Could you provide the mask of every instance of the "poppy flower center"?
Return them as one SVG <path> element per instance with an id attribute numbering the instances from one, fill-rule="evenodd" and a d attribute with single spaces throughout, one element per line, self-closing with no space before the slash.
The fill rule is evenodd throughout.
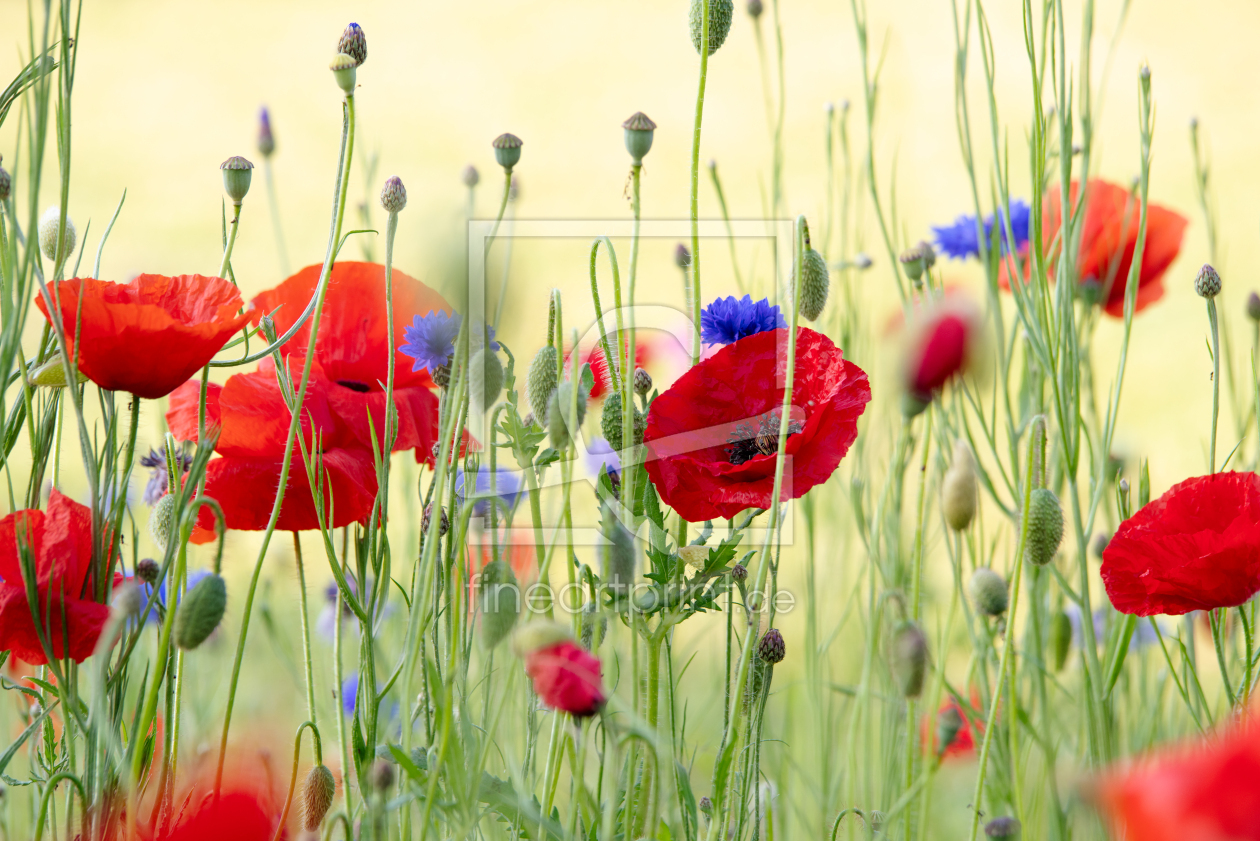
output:
<path id="1" fill-rule="evenodd" d="M 740 465 L 760 455 L 773 455 L 777 454 L 780 429 L 780 419 L 778 415 L 770 412 L 759 415 L 755 426 L 751 423 L 739 423 L 728 437 L 728 445 L 725 449 L 730 463 L 734 465 Z M 788 436 L 800 433 L 803 429 L 803 424 L 798 420 L 790 419 L 787 428 Z"/>
<path id="2" fill-rule="evenodd" d="M 368 385 L 358 381 L 350 380 L 338 380 L 337 383 L 342 386 L 360 393 L 368 393 L 371 389 Z"/>

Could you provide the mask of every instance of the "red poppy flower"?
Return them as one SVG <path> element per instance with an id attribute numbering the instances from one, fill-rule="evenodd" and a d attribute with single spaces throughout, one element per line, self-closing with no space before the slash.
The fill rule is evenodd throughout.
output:
<path id="1" fill-rule="evenodd" d="M 195 275 L 167 276 L 144 274 L 125 284 L 80 277 L 55 283 L 49 290 L 59 304 L 66 336 L 81 372 L 103 389 L 129 392 L 145 399 L 164 397 L 205 366 L 236 331 L 246 323 L 247 316 L 237 314 L 244 304 L 237 289 L 225 279 Z M 47 318 L 49 314 L 42 296 L 37 296 L 36 304 Z M 76 335 L 76 317 L 81 322 Z"/>
<path id="2" fill-rule="evenodd" d="M 579 717 L 594 715 L 608 699 L 602 684 L 600 659 L 571 641 L 566 641 L 528 653 L 525 658 L 525 670 L 532 680 L 535 693 L 550 707 Z"/>
<path id="3" fill-rule="evenodd" d="M 957 711 L 962 723 L 954 738 L 940 755 L 942 759 L 967 756 L 975 751 L 975 737 L 971 720 L 963 709 L 953 697 L 949 697 L 941 706 L 936 716 L 924 716 L 921 726 L 921 743 L 929 756 L 937 751 L 937 724 L 941 714 L 952 708 Z M 972 705 L 978 704 L 979 699 L 973 692 Z M 977 722 L 977 730 L 983 731 L 983 722 Z"/>
<path id="4" fill-rule="evenodd" d="M 19 560 L 19 540 L 29 547 L 35 561 L 40 620 L 55 658 L 68 657 L 80 663 L 92 654 L 110 614 L 110 608 L 91 599 L 89 577 L 92 553 L 91 509 L 72 501 L 53 488 L 46 512 L 35 509 L 18 511 L 0 521 L 0 647 L 30 664 L 43 665 L 48 661 L 33 619 Z"/>
<path id="5" fill-rule="evenodd" d="M 730 517 L 745 509 L 771 507 L 787 343 L 787 329 L 776 329 L 741 338 L 690 369 L 651 405 L 644 440 L 649 453 L 646 469 L 662 499 L 689 522 Z M 857 420 L 872 397 L 865 372 L 843 358 L 842 352 L 825 336 L 807 328 L 798 329 L 796 376 L 786 449 L 787 460 L 782 499 L 798 498 L 831 476 L 857 436 Z"/>
<path id="6" fill-rule="evenodd" d="M 1190 611 L 1241 605 L 1260 589 L 1260 475 L 1231 472 L 1193 478 L 1179 484 L 1123 522 L 1104 550 L 1101 575 L 1112 604 L 1121 612 L 1143 616 L 1158 614 L 1182 615 Z"/>
<path id="7" fill-rule="evenodd" d="M 412 371 L 412 360 L 396 350 L 403 340 L 403 330 L 416 316 L 435 311 L 451 312 L 449 304 L 435 291 L 394 268 L 391 276 L 394 315 L 392 347 L 385 311 L 385 268 L 377 263 L 339 262 L 332 269 L 315 347 L 316 358 L 329 382 L 326 396 L 334 412 L 344 420 L 364 448 L 371 446 L 373 427 L 378 447 L 384 436 L 386 384 L 390 352 L 395 355 L 395 380 L 394 401 L 399 419 L 393 451 L 414 449 L 417 461 L 432 462 L 432 445 L 438 435 L 438 405 L 428 370 Z M 282 334 L 297 321 L 315 292 L 322 266 L 316 263 L 301 270 L 276 287 L 253 298 L 250 316 L 256 324 L 262 316 L 273 312 L 277 332 Z M 282 349 L 283 355 L 304 355 L 310 336 L 310 321 Z"/>
<path id="8" fill-rule="evenodd" d="M 199 773 L 193 783 L 176 792 L 174 802 L 178 805 L 172 811 L 168 823 L 160 819 L 156 827 L 141 826 L 137 828 L 142 838 L 151 838 L 155 841 L 220 841 L 228 838 L 241 841 L 271 841 L 276 837 L 287 838 L 294 837 L 283 828 L 276 835 L 284 804 L 284 793 L 277 788 L 268 768 L 268 750 L 256 750 L 248 757 L 230 761 L 218 797 L 213 796 L 212 765 Z M 265 736 L 257 736 L 257 740 L 265 740 Z M 148 810 L 142 810 L 142 815 L 148 815 Z"/>
<path id="9" fill-rule="evenodd" d="M 1136 249 L 1140 226 L 1140 208 L 1137 198 L 1123 187 L 1097 178 L 1087 182 L 1087 203 L 1080 235 L 1080 249 L 1076 264 L 1077 275 L 1082 283 L 1097 282 L 1103 294 L 1100 304 L 1107 314 L 1118 318 L 1123 316 L 1126 283 Z M 1181 214 L 1151 202 L 1148 206 L 1147 234 L 1139 277 L 1135 311 L 1140 311 L 1163 297 L 1162 277 L 1178 255 L 1188 220 Z M 1058 235 L 1061 218 L 1061 191 L 1057 185 L 1047 191 L 1044 208 L 1044 240 L 1048 248 Z M 1069 188 L 1069 201 L 1074 209 L 1079 204 L 1079 182 L 1073 181 Z M 1010 261 L 1002 262 L 1002 286 L 1008 286 L 1007 269 Z M 1024 276 L 1028 278 L 1028 265 L 1025 261 Z"/>
<path id="10" fill-rule="evenodd" d="M 904 378 L 906 391 L 926 401 L 952 378 L 963 371 L 975 356 L 979 322 L 979 313 L 968 299 L 959 294 L 951 294 L 940 300 L 924 304 L 915 313 L 906 334 Z"/>
<path id="11" fill-rule="evenodd" d="M 1115 837 L 1149 841 L 1260 841 L 1260 729 L 1253 720 L 1203 743 L 1177 749 L 1113 774 L 1102 783 L 1100 802 L 1115 828 Z"/>

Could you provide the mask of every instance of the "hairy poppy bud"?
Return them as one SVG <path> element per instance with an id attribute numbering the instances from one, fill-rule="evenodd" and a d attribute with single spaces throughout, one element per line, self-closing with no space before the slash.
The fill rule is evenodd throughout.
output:
<path id="1" fill-rule="evenodd" d="M 382 206 L 387 213 L 397 213 L 405 208 L 407 201 L 407 196 L 405 187 L 398 176 L 391 176 L 385 182 L 380 195 L 380 199 Z"/>
<path id="2" fill-rule="evenodd" d="M 601 414 L 601 432 L 608 441 L 613 450 L 623 450 L 622 403 L 621 394 L 613 392 L 605 399 Z M 646 430 L 646 416 L 636 408 L 633 413 L 633 428 L 634 438 L 633 445 L 641 444 Z"/>
<path id="3" fill-rule="evenodd" d="M 125 617 L 138 615 L 144 606 L 145 599 L 139 588 L 134 581 L 129 580 L 114 589 L 112 596 L 112 605 L 117 612 Z"/>
<path id="4" fill-rule="evenodd" d="M 176 499 L 172 494 L 166 494 L 152 507 L 148 525 L 151 537 L 156 545 L 164 551 L 174 534 L 176 510 Z"/>
<path id="5" fill-rule="evenodd" d="M 174 630 L 175 643 L 182 649 L 191 650 L 201 645 L 220 623 L 226 609 L 226 587 L 223 577 L 210 572 L 185 593 L 176 616 Z"/>
<path id="6" fill-rule="evenodd" d="M 46 259 L 56 264 L 74 252 L 77 236 L 76 229 L 71 219 L 67 216 L 65 220 L 64 235 L 60 248 L 58 248 L 58 237 L 61 219 L 60 209 L 56 206 L 48 207 L 41 217 L 38 230 L 38 239 L 41 251 Z"/>
<path id="7" fill-rule="evenodd" d="M 269 158 L 275 151 L 275 142 L 270 122 L 269 113 L 268 108 L 264 107 L 260 110 L 259 121 L 259 128 L 257 142 L 257 150 L 265 159 Z"/>
<path id="8" fill-rule="evenodd" d="M 251 186 L 253 164 L 242 156 L 233 156 L 224 161 L 220 167 L 222 172 L 225 191 L 234 204 L 239 205 L 247 194 Z"/>
<path id="9" fill-rule="evenodd" d="M 685 270 L 689 268 L 691 264 L 691 255 L 690 251 L 685 244 L 679 243 L 676 248 L 674 254 L 674 260 L 678 268 Z"/>
<path id="10" fill-rule="evenodd" d="M 160 573 L 160 566 L 153 558 L 143 558 L 137 564 L 135 570 L 135 576 L 145 583 L 152 584 L 156 582 Z"/>
<path id="11" fill-rule="evenodd" d="M 0 167 L 0 201 L 7 200 L 11 191 L 11 187 L 12 183 L 10 174 L 2 167 Z"/>
<path id="12" fill-rule="evenodd" d="M 747 12 L 755 21 L 760 17 L 764 10 L 764 8 L 762 0 L 748 0 L 746 7 Z"/>
<path id="13" fill-rule="evenodd" d="M 954 461 L 943 477 L 941 492 L 941 506 L 946 520 L 950 527 L 956 531 L 963 531 L 968 527 L 974 517 L 977 507 L 978 485 L 974 460 L 969 446 L 960 439 L 955 445 Z"/>
<path id="14" fill-rule="evenodd" d="M 369 773 L 369 782 L 376 791 L 384 793 L 393 785 L 395 777 L 395 771 L 392 763 L 384 759 L 378 759 L 373 764 Z"/>
<path id="15" fill-rule="evenodd" d="M 575 385 L 572 380 L 566 380 L 553 392 L 549 402 L 548 413 L 548 431 L 552 446 L 559 451 L 568 447 L 572 437 L 584 422 L 586 411 L 586 396 L 578 393 L 576 404 L 577 409 L 576 418 L 570 418 L 570 411 L 572 407 Z M 570 430 L 570 423 L 575 420 L 577 425 Z"/>
<path id="16" fill-rule="evenodd" d="M 37 387 L 58 388 L 64 388 L 67 383 L 65 367 L 59 354 L 54 356 L 30 373 L 30 382 Z M 81 384 L 86 382 L 87 378 L 81 369 L 76 369 L 76 381 Z"/>
<path id="17" fill-rule="evenodd" d="M 812 321 L 817 319 L 825 306 L 829 291 L 829 271 L 826 261 L 821 254 L 811 247 L 808 228 L 804 233 L 805 248 L 802 258 L 802 274 L 799 286 L 800 302 L 800 314 L 807 319 Z"/>
<path id="18" fill-rule="evenodd" d="M 598 605 L 594 603 L 588 603 L 583 607 L 580 618 L 580 641 L 583 647 L 589 651 L 594 651 L 602 642 L 607 632 L 608 623 L 606 618 L 600 614 Z"/>
<path id="19" fill-rule="evenodd" d="M 1019 839 L 1021 834 L 1021 824 L 1015 817 L 1003 816 L 992 819 L 986 823 L 984 829 L 986 837 L 1000 839 Z"/>
<path id="20" fill-rule="evenodd" d="M 1027 541 L 1025 556 L 1028 561 L 1039 566 L 1043 566 L 1052 560 L 1062 540 L 1064 531 L 1064 516 L 1059 501 L 1053 492 L 1044 488 L 1036 488 L 1031 493 Z"/>
<path id="21" fill-rule="evenodd" d="M 471 356 L 470 363 L 470 384 L 473 395 L 479 398 L 483 407 L 492 406 L 497 400 L 502 390 L 504 378 L 504 372 L 501 362 L 493 351 L 483 347 Z"/>
<path id="22" fill-rule="evenodd" d="M 976 610 L 985 616 L 996 617 L 1002 615 L 1007 609 L 1009 597 L 1005 580 L 989 567 L 978 567 L 969 579 L 968 591 Z"/>
<path id="23" fill-rule="evenodd" d="M 1260 322 L 1260 295 L 1255 290 L 1249 293 L 1246 302 L 1246 312 L 1248 317 L 1254 321 Z"/>
<path id="24" fill-rule="evenodd" d="M 352 22 L 346 27 L 337 44 L 337 52 L 351 56 L 355 62 L 356 67 L 364 63 L 367 56 L 366 39 L 362 28 L 356 23 Z"/>
<path id="25" fill-rule="evenodd" d="M 317 832 L 330 808 L 335 795 L 335 781 L 331 771 L 322 764 L 318 764 L 310 770 L 303 784 L 302 797 L 302 820 L 304 829 L 309 832 Z"/>
<path id="26" fill-rule="evenodd" d="M 651 390 L 653 385 L 653 381 L 651 376 L 644 368 L 638 367 L 634 370 L 633 381 L 633 386 L 635 393 L 642 397 L 646 397 Z"/>
<path id="27" fill-rule="evenodd" d="M 521 154 L 522 140 L 511 133 L 504 133 L 496 138 L 492 143 L 496 159 L 501 167 L 510 172 L 519 161 Z"/>
<path id="28" fill-rule="evenodd" d="M 758 644 L 757 652 L 760 659 L 769 665 L 773 665 L 782 661 L 785 656 L 785 643 L 781 633 L 776 629 L 770 628 L 762 637 Z"/>
<path id="29" fill-rule="evenodd" d="M 625 145 L 634 165 L 641 165 L 643 157 L 650 151 L 653 141 L 654 131 L 657 125 L 641 111 L 634 114 L 623 123 Z"/>
<path id="30" fill-rule="evenodd" d="M 539 350 L 530 364 L 526 382 L 526 393 L 530 408 L 537 422 L 546 423 L 548 419 L 548 412 L 551 396 L 557 387 L 557 372 L 558 352 L 554 346 L 548 345 Z"/>
<path id="31" fill-rule="evenodd" d="M 910 621 L 903 621 L 893 632 L 891 648 L 890 667 L 894 678 L 903 696 L 909 698 L 918 697 L 921 693 L 926 672 L 928 650 L 926 638 L 918 625 Z"/>
<path id="32" fill-rule="evenodd" d="M 625 595 L 634 584 L 636 553 L 634 535 L 619 521 L 610 508 L 604 507 L 602 530 L 604 541 L 599 548 L 601 567 L 601 577 L 606 588 L 611 592 L 619 596 Z"/>
<path id="33" fill-rule="evenodd" d="M 516 576 L 507 562 L 501 560 L 488 563 L 482 571 L 480 582 L 482 619 L 482 641 L 487 649 L 492 649 L 508 636 L 517 620 L 521 609 L 521 595 Z"/>
<path id="34" fill-rule="evenodd" d="M 734 5 L 733 0 L 708 0 L 708 54 L 712 55 L 722 46 L 729 32 L 732 22 Z M 702 17 L 704 13 L 700 0 L 691 0 L 689 15 L 690 33 L 693 45 L 698 54 L 702 50 L 704 37 Z"/>
<path id="35" fill-rule="evenodd" d="M 1050 634 L 1050 639 L 1053 667 L 1056 672 L 1061 670 L 1066 662 L 1072 638 L 1072 631 L 1071 622 L 1068 616 L 1063 610 L 1056 612 L 1051 621 Z"/>
<path id="36" fill-rule="evenodd" d="M 474 165 L 470 164 L 464 168 L 461 176 L 463 184 L 470 189 L 476 187 L 480 179 L 479 173 Z"/>
<path id="37" fill-rule="evenodd" d="M 1206 299 L 1211 299 L 1217 296 L 1221 290 L 1221 279 L 1215 269 L 1210 264 L 1204 264 L 1199 271 L 1194 282 L 1194 287 L 1197 294 Z"/>
<path id="38" fill-rule="evenodd" d="M 936 748 L 938 755 L 942 754 L 952 746 L 963 726 L 963 721 L 960 710 L 951 703 L 938 713 L 935 726 Z"/>
<path id="39" fill-rule="evenodd" d="M 333 73 L 336 84 L 347 95 L 352 95 L 356 85 L 357 77 L 357 64 L 352 56 L 346 53 L 337 53 L 330 63 L 329 68 Z"/>

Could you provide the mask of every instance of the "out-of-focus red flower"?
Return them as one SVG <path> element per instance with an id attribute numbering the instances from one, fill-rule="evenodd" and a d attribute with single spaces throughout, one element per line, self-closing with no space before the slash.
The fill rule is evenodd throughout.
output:
<path id="1" fill-rule="evenodd" d="M 220 502 L 229 530 L 264 530 L 268 523 L 278 487 L 287 436 L 292 417 L 281 395 L 274 364 L 265 361 L 255 373 L 233 375 L 221 389 L 208 393 L 206 416 L 219 419 L 220 431 L 215 450 L 221 455 L 207 465 L 206 495 Z M 328 381 L 315 369 L 308 385 L 299 422 L 307 452 L 318 452 L 319 474 L 325 517 L 330 527 L 342 527 L 369 517 L 378 487 L 372 455 L 359 444 L 357 437 L 332 410 Z M 300 449 L 295 447 L 277 528 L 288 532 L 319 528 L 319 512 Z M 197 394 L 200 384 L 192 380 L 173 394 L 166 420 L 173 434 L 182 439 L 195 439 L 197 427 Z M 214 513 L 202 508 L 191 542 L 204 543 L 214 538 Z M 290 362 L 290 373 L 296 379 L 301 376 L 302 359 L 294 357 Z"/>
<path id="2" fill-rule="evenodd" d="M 953 697 L 949 697 L 941 706 L 936 716 L 924 716 L 921 725 L 921 742 L 926 753 L 933 755 L 937 750 L 937 723 L 941 715 L 950 709 L 956 710 L 962 723 L 953 740 L 941 754 L 942 759 L 967 756 L 975 751 L 975 737 L 972 722 L 965 711 Z M 976 730 L 983 732 L 983 722 L 976 722 Z M 978 697 L 973 696 L 973 705 L 978 702 Z"/>
<path id="3" fill-rule="evenodd" d="M 578 356 L 582 364 L 590 363 L 594 377 L 594 384 L 589 395 L 590 400 L 600 400 L 612 390 L 612 378 L 610 368 L 604 354 L 602 344 L 597 344 Z M 648 342 L 636 339 L 635 362 L 636 367 L 647 367 L 652 361 L 652 348 Z M 571 353 L 566 362 L 571 375 Z M 610 346 L 615 344 L 610 336 Z M 614 348 L 614 356 L 618 355 Z M 628 347 L 627 341 L 623 347 Z"/>
<path id="4" fill-rule="evenodd" d="M 1104 550 L 1101 575 L 1112 604 L 1121 612 L 1143 616 L 1158 614 L 1180 615 L 1191 611 L 1241 605 L 1260 589 L 1260 475 L 1229 472 L 1193 478 L 1179 484 L 1123 522 Z"/>
<path id="5" fill-rule="evenodd" d="M 507 561 L 519 581 L 524 582 L 530 581 L 537 573 L 536 556 L 533 533 L 522 529 L 501 529 L 500 546 L 500 559 Z M 468 536 L 469 555 L 474 561 L 473 573 L 479 571 L 494 560 L 490 534 L 484 531 L 473 534 L 471 529 Z"/>
<path id="6" fill-rule="evenodd" d="M 924 401 L 956 375 L 961 374 L 974 359 L 979 328 L 979 313 L 969 300 L 961 294 L 956 293 L 921 305 L 912 315 L 905 334 L 904 375 L 904 387 L 911 394 Z"/>
<path id="7" fill-rule="evenodd" d="M 687 371 L 674 385 L 652 403 L 644 438 L 649 454 L 646 469 L 662 499 L 689 522 L 732 517 L 744 509 L 771 507 L 787 347 L 787 329 L 776 329 L 741 338 Z M 857 420 L 872 396 L 865 372 L 843 358 L 842 352 L 825 336 L 807 328 L 798 329 L 796 369 L 782 499 L 796 499 L 831 476 L 857 436 Z"/>
<path id="8" fill-rule="evenodd" d="M 530 652 L 525 657 L 525 670 L 532 680 L 535 693 L 550 707 L 579 717 L 594 715 L 608 699 L 602 683 L 601 667 L 599 659 L 572 641 L 565 641 Z"/>
<path id="9" fill-rule="evenodd" d="M 293 837 L 286 827 L 276 832 L 284 806 L 284 793 L 276 787 L 276 778 L 287 780 L 287 769 L 282 773 L 273 775 L 267 767 L 269 751 L 256 750 L 247 759 L 239 757 L 229 762 L 218 798 L 213 795 L 213 766 L 207 766 L 190 784 L 178 785 L 173 802 L 177 805 L 165 818 L 159 817 L 157 826 L 138 826 L 140 837 L 156 841 L 267 841 Z M 141 814 L 147 816 L 151 811 L 142 808 Z M 289 815 L 295 817 L 295 809 Z"/>
<path id="10" fill-rule="evenodd" d="M 1114 827 L 1115 837 L 1146 841 L 1260 841 L 1260 729 L 1254 719 L 1201 743 L 1171 750 L 1126 768 L 1115 770 L 1101 782 L 1100 802 Z"/>
<path id="11" fill-rule="evenodd" d="M 48 662 L 33 619 L 20 566 L 19 541 L 28 546 L 35 562 L 40 621 L 54 657 L 68 657 L 80 663 L 92 654 L 110 614 L 110 607 L 93 600 L 89 578 L 92 552 L 92 530 L 90 509 L 73 501 L 53 488 L 46 512 L 35 509 L 18 511 L 0 521 L 0 648 L 33 665 L 42 665 Z"/>
<path id="12" fill-rule="evenodd" d="M 385 306 L 385 269 L 380 263 L 338 262 L 332 269 L 315 346 L 316 360 L 329 382 L 326 396 L 334 412 L 343 419 L 365 449 L 371 446 L 373 427 L 378 447 L 384 438 L 385 392 L 390 354 L 395 356 L 395 380 L 394 401 L 399 417 L 393 451 L 414 449 L 417 461 L 432 463 L 432 445 L 438 435 L 438 411 L 433 382 L 427 370 L 412 371 L 412 360 L 396 350 L 403 340 L 404 327 L 411 324 L 414 317 L 434 311 L 450 312 L 450 306 L 437 292 L 394 268 L 391 282 L 394 312 L 392 346 Z M 252 300 L 250 316 L 255 323 L 272 311 L 277 332 L 282 334 L 297 321 L 315 292 L 322 266 L 318 263 L 305 268 Z M 310 339 L 310 321 L 282 349 L 282 354 L 304 356 Z"/>
<path id="13" fill-rule="evenodd" d="M 144 273 L 125 285 L 86 277 L 55 282 L 49 289 L 59 307 L 66 336 L 80 371 L 100 387 L 152 399 L 166 396 L 207 364 L 235 332 L 247 322 L 247 316 L 238 314 L 244 302 L 236 288 L 227 280 L 199 275 L 164 276 Z M 49 312 L 41 294 L 35 303 L 47 319 Z"/>
<path id="14" fill-rule="evenodd" d="M 1109 316 L 1123 317 L 1126 283 L 1136 250 L 1140 226 L 1140 205 L 1137 198 L 1122 186 L 1096 178 L 1088 180 L 1086 194 L 1087 203 L 1080 238 L 1080 249 L 1076 264 L 1076 271 L 1081 283 L 1095 282 L 1100 286 L 1102 294 L 1100 305 Z M 1140 311 L 1163 297 L 1162 277 L 1178 254 L 1188 220 L 1181 214 L 1151 202 L 1148 206 L 1147 232 L 1138 282 L 1135 311 Z M 1058 236 L 1061 219 L 1061 190 L 1056 184 L 1047 191 L 1043 213 L 1044 240 L 1048 249 Z M 1074 210 L 1079 204 L 1080 183 L 1074 180 L 1069 187 L 1069 202 Z M 1000 279 L 1003 286 L 1009 288 L 1008 269 L 1011 261 L 1003 259 Z M 1022 267 L 1024 278 L 1028 278 L 1029 266 L 1025 261 Z"/>

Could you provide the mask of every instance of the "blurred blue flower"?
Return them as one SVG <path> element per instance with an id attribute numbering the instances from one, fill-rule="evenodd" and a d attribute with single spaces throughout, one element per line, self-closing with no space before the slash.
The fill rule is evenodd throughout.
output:
<path id="1" fill-rule="evenodd" d="M 359 688 L 359 672 L 351 672 L 343 681 L 341 685 L 341 699 L 343 711 L 346 716 L 353 716 L 357 702 L 357 695 Z M 390 704 L 388 718 L 391 720 L 397 717 L 399 710 L 397 702 Z"/>
<path id="2" fill-rule="evenodd" d="M 158 604 L 165 607 L 167 585 L 165 581 L 162 587 L 158 590 L 157 601 L 145 617 L 145 622 L 156 624 L 159 620 L 157 609 Z M 208 570 L 201 569 L 187 572 L 187 588 L 190 589 L 207 576 L 212 573 Z M 152 591 L 152 586 L 144 582 L 137 582 L 139 589 L 146 604 L 148 604 Z M 180 595 L 177 593 L 176 604 L 180 602 Z M 135 576 L 128 576 L 126 580 L 133 580 Z"/>
<path id="3" fill-rule="evenodd" d="M 954 259 L 964 259 L 968 257 L 978 257 L 980 252 L 976 226 L 976 216 L 963 214 L 950 225 L 932 227 L 934 238 L 939 250 Z M 1030 206 L 1022 200 L 1012 200 L 1010 207 L 1010 225 L 1018 250 L 1028 241 Z M 984 222 L 985 238 L 991 238 L 995 216 L 991 215 Z M 1006 231 L 1004 223 L 1000 228 L 1004 253 L 1006 249 Z"/>
<path id="4" fill-rule="evenodd" d="M 523 479 L 521 473 L 496 467 L 494 479 L 494 490 L 509 510 L 514 507 L 522 492 Z M 488 467 L 481 467 L 477 471 L 473 485 L 472 497 L 475 501 L 473 505 L 473 516 L 482 517 L 487 515 L 489 507 L 489 496 L 492 492 L 491 483 L 491 473 Z M 465 477 L 463 469 L 458 469 L 455 481 L 455 494 L 461 501 L 465 499 Z"/>
<path id="5" fill-rule="evenodd" d="M 702 341 L 714 345 L 728 345 L 742 338 L 778 328 L 787 328 L 787 323 L 778 306 L 771 305 L 766 298 L 753 302 L 750 295 L 744 295 L 741 300 L 731 296 L 716 299 L 701 312 Z"/>
<path id="6" fill-rule="evenodd" d="M 415 315 L 412 325 L 404 327 L 404 343 L 397 349 L 414 360 L 412 372 L 427 369 L 431 372 L 437 367 L 445 365 L 454 351 L 454 342 L 458 335 L 462 319 L 460 314 L 434 310 L 423 316 Z M 501 348 L 495 339 L 495 328 L 486 326 L 486 337 L 490 350 L 497 352 Z M 479 346 L 480 342 L 474 341 L 474 345 Z"/>
<path id="7" fill-rule="evenodd" d="M 588 469 L 598 479 L 602 472 L 606 468 L 611 477 L 618 478 L 621 467 L 619 457 L 605 438 L 593 437 L 589 442 L 584 460 Z"/>

